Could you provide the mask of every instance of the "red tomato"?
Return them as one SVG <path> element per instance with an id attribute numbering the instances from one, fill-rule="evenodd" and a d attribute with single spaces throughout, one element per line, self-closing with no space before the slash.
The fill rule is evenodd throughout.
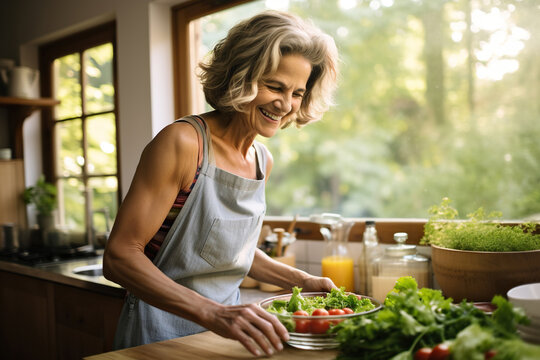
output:
<path id="1" fill-rule="evenodd" d="M 295 319 L 295 332 L 300 333 L 310 333 L 310 324 L 311 320 Z"/>
<path id="2" fill-rule="evenodd" d="M 429 357 L 429 360 L 444 360 L 449 359 L 450 354 L 450 350 L 448 345 L 442 343 L 437 345 L 433 348 L 433 349 Z"/>
<path id="3" fill-rule="evenodd" d="M 328 314 L 331 315 L 342 315 L 346 314 L 344 310 L 340 309 L 330 309 L 329 311 L 328 309 Z"/>
<path id="4" fill-rule="evenodd" d="M 489 360 L 493 358 L 497 353 L 495 350 L 490 350 L 486 352 L 485 352 L 484 356 L 485 360 Z"/>
<path id="5" fill-rule="evenodd" d="M 312 316 L 328 316 L 329 314 L 329 312 L 325 309 L 316 309 L 312 312 Z"/>
<path id="6" fill-rule="evenodd" d="M 345 313 L 346 314 L 352 314 L 355 312 L 351 309 L 346 307 L 342 309 Z"/>
<path id="7" fill-rule="evenodd" d="M 302 310 L 298 310 L 294 312 L 293 315 L 302 316 L 309 316 L 309 315 L 306 311 Z"/>
<path id="8" fill-rule="evenodd" d="M 423 347 L 425 348 L 421 348 L 415 352 L 414 356 L 414 360 L 427 360 L 429 359 L 432 352 L 432 349 L 427 347 Z"/>
<path id="9" fill-rule="evenodd" d="M 326 333 L 329 328 L 330 324 L 331 323 L 327 320 L 312 320 L 310 325 L 311 333 L 319 334 L 323 334 Z"/>

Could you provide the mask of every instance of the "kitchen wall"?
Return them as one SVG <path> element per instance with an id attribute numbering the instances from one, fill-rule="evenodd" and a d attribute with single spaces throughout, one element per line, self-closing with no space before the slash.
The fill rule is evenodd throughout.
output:
<path id="1" fill-rule="evenodd" d="M 187 1 L 185 0 L 18 0 L 16 1 L 0 1 L 0 58 L 10 58 L 15 60 L 16 64 L 38 68 L 38 47 L 42 44 L 114 19 L 117 25 L 117 42 L 119 133 L 120 140 L 119 145 L 122 197 L 126 193 L 136 168 L 139 156 L 145 145 L 166 125 L 174 120 L 173 98 L 171 22 L 170 6 Z M 24 130 L 25 180 L 27 186 L 33 185 L 41 173 L 40 113 L 36 112 L 25 121 Z M 7 130 L 7 112 L 0 108 L 0 148 L 6 141 L 5 134 Z"/>

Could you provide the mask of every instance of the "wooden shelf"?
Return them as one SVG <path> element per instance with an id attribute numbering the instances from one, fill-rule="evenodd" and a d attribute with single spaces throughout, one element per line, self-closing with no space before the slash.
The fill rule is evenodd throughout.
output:
<path id="1" fill-rule="evenodd" d="M 41 109 L 52 107 L 61 103 L 58 100 L 50 98 L 37 98 L 33 99 L 13 97 L 4 97 L 0 96 L 0 107 L 8 108 L 8 128 L 9 138 L 11 142 L 10 146 L 13 152 L 13 157 L 16 159 L 23 159 L 23 142 L 22 129 L 24 121 L 34 112 Z"/>
<path id="2" fill-rule="evenodd" d="M 13 97 L 6 97 L 0 96 L 0 106 L 13 106 L 36 107 L 51 107 L 59 104 L 60 101 L 50 98 L 39 98 L 33 99 Z"/>

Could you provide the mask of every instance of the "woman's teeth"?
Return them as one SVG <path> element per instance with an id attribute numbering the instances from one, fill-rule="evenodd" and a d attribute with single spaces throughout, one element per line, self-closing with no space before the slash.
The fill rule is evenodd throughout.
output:
<path id="1" fill-rule="evenodd" d="M 275 121 L 280 121 L 282 117 L 280 116 L 275 115 L 267 112 L 263 109 L 261 109 L 262 114 L 270 118 Z"/>

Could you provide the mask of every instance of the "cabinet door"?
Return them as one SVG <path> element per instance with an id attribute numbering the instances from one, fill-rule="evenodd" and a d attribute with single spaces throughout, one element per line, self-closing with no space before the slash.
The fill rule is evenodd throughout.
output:
<path id="1" fill-rule="evenodd" d="M 25 188 L 23 162 L 22 160 L 0 160 L 0 224 L 5 223 L 14 223 L 23 228 L 27 226 L 26 207 L 22 199 L 22 194 Z"/>
<path id="2" fill-rule="evenodd" d="M 79 359 L 86 356 L 111 351 L 117 323 L 123 303 L 123 299 L 104 295 L 98 293 L 63 285 L 55 284 L 55 291 L 56 343 L 58 359 Z"/>
<path id="3" fill-rule="evenodd" d="M 51 313 L 55 309 L 52 305 L 52 284 L 26 276 L 0 271 L 0 358 L 17 360 L 32 359 L 55 359 L 53 347 L 54 329 Z"/>

